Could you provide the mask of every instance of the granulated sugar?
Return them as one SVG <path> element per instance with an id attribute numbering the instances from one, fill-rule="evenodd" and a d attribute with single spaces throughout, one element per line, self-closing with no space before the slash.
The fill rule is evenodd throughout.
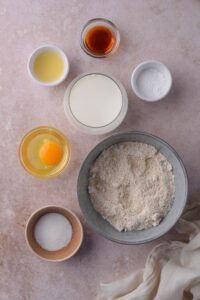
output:
<path id="1" fill-rule="evenodd" d="M 168 90 L 168 83 L 166 80 L 165 74 L 156 69 L 152 68 L 147 68 L 141 72 L 137 79 L 137 85 L 138 89 L 142 95 L 146 98 L 147 98 L 153 99 L 161 97 L 164 93 L 165 95 L 167 88 Z"/>
<path id="2" fill-rule="evenodd" d="M 67 218 L 62 215 L 58 213 L 47 213 L 38 220 L 35 227 L 35 232 L 34 232 L 36 240 L 41 247 L 46 250 L 51 251 L 55 251 L 60 249 L 66 246 L 70 241 L 72 237 L 72 227 L 70 223 L 67 219 Z"/>
<path id="3" fill-rule="evenodd" d="M 159 224 L 172 206 L 175 194 L 175 187 L 174 176 L 172 172 L 172 166 L 163 155 L 156 150 L 153 146 L 142 143 L 132 142 L 127 142 L 116 144 L 105 150 L 101 154 L 94 163 L 90 170 L 89 183 L 88 189 L 91 201 L 95 209 L 119 231 L 123 231 L 140 230 L 150 228 Z"/>

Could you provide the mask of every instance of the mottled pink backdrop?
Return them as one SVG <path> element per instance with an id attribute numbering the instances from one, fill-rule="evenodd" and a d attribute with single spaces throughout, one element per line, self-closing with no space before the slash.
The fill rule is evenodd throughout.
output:
<path id="1" fill-rule="evenodd" d="M 101 71 L 117 77 L 125 85 L 129 98 L 129 110 L 125 121 L 115 132 L 134 130 L 148 131 L 165 139 L 177 150 L 184 162 L 188 171 L 190 188 L 190 201 L 199 197 L 200 163 L 200 0 L 140 0 L 103 0 L 99 1 L 87 0 L 82 1 L 76 0 L 34 0 L 0 0 L 0 98 L 1 102 L 0 115 L 1 125 L 0 234 L 0 300 L 94 300 L 101 281 L 106 282 L 119 278 L 143 266 L 148 252 L 158 242 L 137 246 L 125 246 L 113 243 L 94 233 L 87 224 L 80 211 L 76 194 L 76 183 L 79 167 L 90 149 L 105 137 L 89 136 L 77 132 L 66 120 L 63 109 L 63 96 L 68 83 L 77 75 L 86 71 Z M 48 263 L 36 258 L 27 248 L 24 237 L 24 228 L 26 220 L 34 210 L 46 204 L 60 204 L 73 210 L 81 217 L 85 230 L 85 240 L 82 248 L 78 254 L 68 262 L 60 263 Z M 18 162 L 17 149 L 22 136 L 29 130 L 37 125 L 51 125 L 63 131 L 71 141 L 72 155 L 70 164 L 64 175 L 52 180 L 42 180 L 34 179 L 23 171 Z M 61 86 L 54 88 L 40 87 L 29 79 L 26 67 L 28 57 L 32 50 L 43 43 L 54 43 L 61 47 L 68 55 L 71 67 L 69 77 Z M 133 68 L 145 59 L 157 59 L 165 63 L 171 70 L 174 81 L 173 90 L 166 99 L 158 103 L 146 103 L 138 100 L 131 90 L 130 78 Z M 115 22 L 121 33 L 121 45 L 116 54 L 108 59 L 99 60 L 87 56 L 80 48 L 80 32 L 85 22 L 94 17 L 105 17 Z"/>

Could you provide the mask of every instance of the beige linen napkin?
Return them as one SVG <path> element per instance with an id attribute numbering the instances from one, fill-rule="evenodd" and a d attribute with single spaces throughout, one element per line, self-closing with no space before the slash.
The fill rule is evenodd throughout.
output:
<path id="1" fill-rule="evenodd" d="M 103 300 L 112 300 L 116 299 L 121 300 L 186 300 L 191 299 L 196 300 L 200 300 L 200 203 L 195 203 L 187 207 L 186 211 L 175 227 L 176 230 L 184 241 L 187 239 L 187 242 L 173 241 L 162 243 L 153 248 L 148 257 L 144 269 L 137 271 L 125 278 L 108 284 L 101 284 L 101 294 L 96 298 Z"/>

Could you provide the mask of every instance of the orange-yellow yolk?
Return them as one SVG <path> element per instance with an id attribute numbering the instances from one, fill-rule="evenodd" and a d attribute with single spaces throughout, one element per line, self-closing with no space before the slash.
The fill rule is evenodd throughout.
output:
<path id="1" fill-rule="evenodd" d="M 42 162 L 43 163 L 49 165 L 54 165 L 58 164 L 61 160 L 62 159 L 63 151 L 61 147 L 56 143 L 51 141 L 45 141 L 41 147 L 39 151 L 39 157 Z"/>

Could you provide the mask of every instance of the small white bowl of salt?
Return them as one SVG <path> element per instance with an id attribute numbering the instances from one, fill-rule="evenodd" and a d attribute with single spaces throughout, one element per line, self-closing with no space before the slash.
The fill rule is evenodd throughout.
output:
<path id="1" fill-rule="evenodd" d="M 162 63 L 158 61 L 154 60 L 148 60 L 138 65 L 134 70 L 132 74 L 131 81 L 132 88 L 134 92 L 139 98 L 148 102 L 153 102 L 158 101 L 162 99 L 167 96 L 167 95 L 171 89 L 172 85 L 172 77 L 170 72 L 168 68 Z"/>
<path id="2" fill-rule="evenodd" d="M 82 243 L 83 239 L 83 229 L 81 224 L 77 216 L 73 212 L 62 207 L 56 206 L 46 206 L 39 209 L 32 214 L 27 222 L 25 234 L 27 243 L 31 249 L 36 255 L 45 260 L 52 261 L 61 261 L 66 260 L 72 257 L 79 249 Z"/>

